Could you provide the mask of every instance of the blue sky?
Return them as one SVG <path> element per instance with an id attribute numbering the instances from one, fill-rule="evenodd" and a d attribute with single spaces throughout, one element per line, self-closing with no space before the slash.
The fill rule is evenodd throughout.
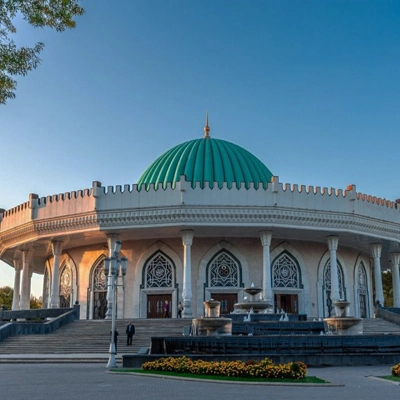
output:
<path id="1" fill-rule="evenodd" d="M 81 2 L 87 13 L 78 19 L 76 30 L 60 33 L 45 29 L 33 29 L 18 19 L 16 40 L 19 44 L 32 45 L 37 41 L 45 42 L 41 67 L 18 80 L 17 98 L 0 107 L 0 129 L 2 149 L 0 161 L 0 208 L 8 209 L 26 201 L 30 192 L 43 196 L 87 188 L 97 179 L 105 186 L 136 183 L 141 174 L 154 159 L 175 145 L 202 136 L 206 109 L 209 113 L 210 135 L 242 146 L 261 159 L 281 182 L 341 188 L 355 183 L 358 191 L 392 200 L 400 197 L 398 159 L 400 120 L 400 2 L 380 0 L 293 1 L 221 0 L 127 0 L 123 1 L 88 0 Z M 13 270 L 0 262 L 0 286 L 13 285 Z"/>

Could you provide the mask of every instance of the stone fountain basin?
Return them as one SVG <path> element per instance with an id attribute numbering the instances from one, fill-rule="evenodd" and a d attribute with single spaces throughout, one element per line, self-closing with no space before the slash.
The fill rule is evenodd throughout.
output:
<path id="1" fill-rule="evenodd" d="M 363 331 L 363 322 L 362 318 L 354 317 L 333 317 L 329 318 L 326 318 L 323 320 L 327 327 L 326 332 L 332 332 L 338 335 L 362 335 Z"/>
<path id="2" fill-rule="evenodd" d="M 269 303 L 265 301 L 247 301 L 249 302 L 237 303 L 234 306 L 235 313 L 236 312 L 248 313 L 253 307 L 253 312 L 255 313 L 262 312 L 267 309 L 273 306 Z"/>

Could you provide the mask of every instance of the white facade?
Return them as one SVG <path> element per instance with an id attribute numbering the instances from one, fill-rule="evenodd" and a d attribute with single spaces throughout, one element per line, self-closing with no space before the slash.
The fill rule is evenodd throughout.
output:
<path id="1" fill-rule="evenodd" d="M 400 208 L 398 203 L 358 193 L 354 184 L 343 190 L 282 184 L 276 176 L 268 187 L 232 188 L 194 188 L 182 177 L 175 187 L 144 189 L 129 185 L 105 188 L 95 181 L 91 189 L 43 198 L 31 194 L 28 202 L 0 214 L 0 258 L 15 269 L 20 301 L 14 300 L 13 309 L 26 309 L 30 287 L 29 280 L 33 272 L 44 275 L 44 306 L 53 307 L 71 305 L 78 300 L 81 306 L 81 318 L 102 318 L 107 303 L 103 264 L 104 258 L 110 255 L 110 248 L 117 238 L 122 241 L 122 255 L 129 260 L 124 288 L 120 287 L 117 300 L 118 318 L 143 318 L 155 316 L 153 307 L 160 307 L 159 300 L 168 299 L 172 308 L 172 316 L 176 316 L 178 300 L 185 304 L 184 317 L 203 316 L 203 301 L 212 296 L 230 301 L 243 301 L 244 288 L 254 284 L 263 288 L 264 297 L 277 302 L 276 306 L 314 318 L 328 316 L 330 292 L 351 302 L 350 314 L 372 318 L 374 305 L 373 286 L 377 288 L 375 298 L 383 302 L 382 286 L 380 282 L 380 269 L 393 268 L 394 292 L 400 294 L 399 279 Z M 400 307 L 400 299 L 395 299 L 395 306 Z"/>

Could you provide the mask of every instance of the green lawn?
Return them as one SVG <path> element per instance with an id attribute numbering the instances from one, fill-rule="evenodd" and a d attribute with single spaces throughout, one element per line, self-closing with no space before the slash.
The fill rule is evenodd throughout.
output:
<path id="1" fill-rule="evenodd" d="M 163 371 L 150 371 L 138 369 L 123 369 L 115 368 L 110 370 L 113 372 L 128 373 L 152 374 L 157 375 L 170 376 L 210 380 L 229 381 L 252 382 L 271 382 L 278 383 L 276 382 L 293 383 L 313 383 L 320 384 L 329 383 L 329 382 L 314 376 L 308 376 L 302 379 L 297 380 L 287 379 L 278 379 L 256 378 L 246 378 L 230 377 L 222 376 L 204 375 L 188 374 Z"/>
<path id="2" fill-rule="evenodd" d="M 400 377 L 389 375 L 387 376 L 381 376 L 380 378 L 389 380 L 393 381 L 398 382 L 400 383 Z"/>

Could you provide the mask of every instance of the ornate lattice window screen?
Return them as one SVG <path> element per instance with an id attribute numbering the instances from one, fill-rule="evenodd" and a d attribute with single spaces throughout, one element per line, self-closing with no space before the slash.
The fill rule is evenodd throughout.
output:
<path id="1" fill-rule="evenodd" d="M 173 283 L 173 271 L 172 266 L 168 260 L 161 254 L 158 254 L 148 263 L 146 275 L 146 288 L 167 287 L 172 287 Z"/>
<path id="2" fill-rule="evenodd" d="M 298 268 L 296 264 L 287 254 L 282 254 L 275 262 L 273 268 L 273 287 L 290 288 L 297 288 L 300 286 L 299 273 Z"/>
<path id="3" fill-rule="evenodd" d="M 239 270 L 237 262 L 227 253 L 223 252 L 212 262 L 210 270 L 210 287 L 238 287 L 238 280 Z"/>
<path id="4" fill-rule="evenodd" d="M 331 263 L 329 259 L 325 267 L 324 274 L 324 290 L 329 291 L 331 291 Z M 345 295 L 344 284 L 344 279 L 343 272 L 338 263 L 337 266 L 338 272 L 339 288 L 339 292 L 340 298 L 345 298 L 344 293 Z"/>
<path id="5" fill-rule="evenodd" d="M 94 278 L 93 287 L 94 291 L 105 291 L 107 290 L 107 286 L 106 277 L 104 269 L 104 262 L 103 260 L 95 269 L 94 274 Z"/>
<path id="6" fill-rule="evenodd" d="M 367 288 L 367 277 L 366 270 L 363 263 L 360 263 L 358 267 L 358 293 L 360 294 L 364 294 L 366 295 L 368 291 Z"/>
<path id="7" fill-rule="evenodd" d="M 71 269 L 69 265 L 66 265 L 62 271 L 60 279 L 60 295 L 63 296 L 67 296 L 71 294 L 71 286 L 72 284 Z"/>

